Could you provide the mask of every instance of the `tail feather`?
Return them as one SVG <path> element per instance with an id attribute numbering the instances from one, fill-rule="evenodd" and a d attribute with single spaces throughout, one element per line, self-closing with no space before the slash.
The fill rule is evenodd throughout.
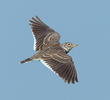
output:
<path id="1" fill-rule="evenodd" d="M 31 58 L 28 58 L 22 61 L 20 61 L 20 65 L 21 64 L 28 62 L 32 60 Z"/>

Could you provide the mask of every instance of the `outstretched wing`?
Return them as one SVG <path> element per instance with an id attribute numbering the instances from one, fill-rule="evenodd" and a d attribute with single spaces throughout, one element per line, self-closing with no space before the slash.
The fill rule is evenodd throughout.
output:
<path id="1" fill-rule="evenodd" d="M 47 37 L 51 37 L 51 35 L 56 34 L 57 34 L 57 37 L 54 37 L 55 40 L 55 38 L 59 41 L 60 36 L 59 35 L 58 33 L 57 33 L 52 29 L 44 23 L 37 17 L 35 19 L 33 16 L 31 20 L 29 20 L 33 35 L 34 39 L 34 49 L 35 51 L 39 50 L 41 45 L 44 43 L 45 43 L 46 40 L 48 43 L 47 39 L 48 41 Z M 45 41 L 44 40 L 45 38 Z"/>
<path id="2" fill-rule="evenodd" d="M 70 83 L 70 82 L 74 83 L 75 81 L 78 82 L 77 73 L 73 62 L 71 57 L 67 55 L 64 53 L 62 54 L 60 51 L 59 53 L 51 54 L 47 54 L 49 55 L 45 54 L 41 59 L 41 61 L 48 67 L 55 72 L 66 82 Z"/>

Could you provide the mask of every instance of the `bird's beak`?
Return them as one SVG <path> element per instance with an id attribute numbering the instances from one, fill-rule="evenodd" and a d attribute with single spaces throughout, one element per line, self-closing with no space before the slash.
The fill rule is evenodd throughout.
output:
<path id="1" fill-rule="evenodd" d="M 78 44 L 72 44 L 72 47 L 74 47 L 78 46 Z"/>

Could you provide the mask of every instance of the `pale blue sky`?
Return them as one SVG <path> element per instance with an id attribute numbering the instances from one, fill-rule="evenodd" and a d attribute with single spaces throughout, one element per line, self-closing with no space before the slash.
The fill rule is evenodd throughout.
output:
<path id="1" fill-rule="evenodd" d="M 0 0 L 0 47 L 1 45 L 0 52 L 0 94 L 0 100 L 110 100 L 110 1 L 108 0 Z M 79 44 L 79 46 L 75 48 L 69 53 L 73 57 L 78 74 L 79 82 L 73 85 L 71 84 L 69 85 L 48 69 L 41 63 L 37 61 L 35 61 L 21 65 L 22 64 L 18 64 L 19 61 L 31 56 L 35 53 L 33 50 L 33 39 L 30 27 L 29 28 L 28 20 L 34 16 L 38 16 L 47 24 L 56 31 L 60 33 L 61 37 L 60 43 L 68 41 Z"/>

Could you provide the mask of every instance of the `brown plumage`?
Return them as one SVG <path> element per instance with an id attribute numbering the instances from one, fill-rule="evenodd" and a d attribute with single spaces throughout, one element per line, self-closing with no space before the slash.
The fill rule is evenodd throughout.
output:
<path id="1" fill-rule="evenodd" d="M 35 60 L 40 60 L 42 62 L 53 71 L 59 75 L 64 81 L 70 83 L 70 82 L 74 83 L 75 81 L 78 82 L 77 73 L 73 62 L 71 57 L 67 54 L 72 48 L 76 46 L 76 45 L 69 42 L 67 42 L 61 45 L 59 42 L 60 38 L 60 35 L 44 23 L 37 17 L 35 18 L 31 17 L 33 18 L 30 21 L 29 19 L 30 23 L 30 24 L 34 38 L 34 50 L 38 52 L 32 56 L 33 57 L 27 58 L 27 59 L 20 62 L 21 63 L 30 62 L 28 61 Z"/>

